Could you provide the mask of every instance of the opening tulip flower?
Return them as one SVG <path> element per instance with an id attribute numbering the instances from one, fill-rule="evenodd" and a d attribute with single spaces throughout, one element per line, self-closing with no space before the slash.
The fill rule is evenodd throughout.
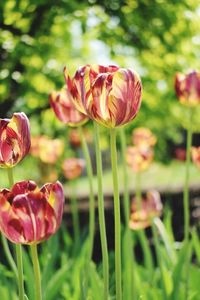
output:
<path id="1" fill-rule="evenodd" d="M 136 72 L 130 69 L 125 69 L 114 66 L 109 66 L 107 67 L 99 65 L 85 65 L 87 66 L 80 67 L 75 74 L 75 76 L 71 79 L 65 67 L 65 78 L 67 86 L 67 90 L 71 93 L 73 102 L 79 111 L 85 114 L 95 121 L 107 127 L 112 128 L 129 123 L 136 115 L 140 107 L 141 101 L 141 94 L 142 86 L 141 81 Z"/>
<path id="2" fill-rule="evenodd" d="M 27 117 L 24 113 L 14 113 L 11 119 L 0 119 L 0 167 L 5 168 L 9 168 L 14 166 L 22 160 L 28 153 L 31 145 L 30 138 L 30 130 L 29 121 Z"/>
<path id="3" fill-rule="evenodd" d="M 177 73 L 175 79 L 175 86 L 176 94 L 181 103 L 186 105 L 189 106 L 195 106 L 199 104 L 200 104 L 200 72 L 194 71 L 191 72 L 187 74 Z"/>
<path id="4" fill-rule="evenodd" d="M 56 232 L 60 225 L 62 219 L 64 200 L 64 195 L 62 185 L 58 182 L 53 184 L 49 183 L 45 184 L 40 190 L 34 181 L 22 181 L 15 184 L 14 185 L 11 190 L 6 189 L 0 190 L 0 231 L 12 242 L 18 244 L 36 244 L 47 239 Z"/>
<path id="5" fill-rule="evenodd" d="M 50 104 L 57 118 L 62 122 L 68 125 L 73 127 L 81 125 L 87 122 L 88 121 L 88 117 L 86 115 L 79 112 L 74 105 L 72 101 L 72 96 L 69 90 L 64 88 L 60 91 L 53 91 L 49 96 L 49 98 Z"/>
<path id="6" fill-rule="evenodd" d="M 134 230 L 144 229 L 151 225 L 152 220 L 154 217 L 158 217 L 161 216 L 163 207 L 160 197 L 160 194 L 156 191 L 149 191 L 146 195 L 146 197 L 141 199 L 140 207 L 138 207 L 137 199 L 135 197 L 133 200 L 131 208 L 131 214 L 129 223 L 129 227 Z"/>

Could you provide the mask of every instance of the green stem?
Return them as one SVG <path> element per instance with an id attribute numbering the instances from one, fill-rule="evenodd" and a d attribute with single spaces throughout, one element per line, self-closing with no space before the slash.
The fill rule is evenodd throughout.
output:
<path id="1" fill-rule="evenodd" d="M 75 194 L 76 188 L 76 184 L 75 180 L 72 180 L 71 183 L 71 192 L 72 190 L 71 197 L 71 203 L 70 201 L 71 206 L 72 218 L 73 225 L 74 237 L 75 251 L 76 253 L 79 247 L 80 239 L 80 231 L 79 216 L 78 207 L 77 198 Z"/>
<path id="2" fill-rule="evenodd" d="M 124 205 L 124 212 L 125 220 L 127 228 L 128 228 L 129 224 L 130 208 L 129 190 L 128 183 L 127 162 L 126 164 L 126 138 L 125 133 L 123 128 L 120 128 L 120 139 L 121 147 L 122 159 L 123 177 L 124 195 L 123 203 Z"/>
<path id="3" fill-rule="evenodd" d="M 10 187 L 12 187 L 14 185 L 14 181 L 13 170 L 12 168 L 7 168 L 7 171 L 8 179 Z"/>
<path id="4" fill-rule="evenodd" d="M 10 250 L 7 239 L 6 239 L 4 235 L 3 234 L 1 235 L 3 248 L 7 259 L 10 266 L 14 274 L 17 281 L 18 281 L 18 272 L 17 267 L 10 251 Z"/>
<path id="5" fill-rule="evenodd" d="M 110 139 L 111 153 L 112 175 L 113 179 L 114 199 L 114 208 L 115 230 L 115 269 L 116 291 L 116 300 L 121 300 L 122 298 L 121 276 L 121 227 L 120 206 L 120 201 L 119 194 L 118 179 L 117 160 L 116 139 L 116 129 L 114 128 L 115 129 L 110 129 Z"/>
<path id="6" fill-rule="evenodd" d="M 19 300 L 24 300 L 24 282 L 23 269 L 22 252 L 22 246 L 20 244 L 16 244 L 16 256 L 17 262 L 18 276 L 18 282 L 19 296 Z M 14 183 L 13 170 L 12 168 L 7 168 L 7 171 L 9 183 L 10 187 L 12 187 Z"/>
<path id="7" fill-rule="evenodd" d="M 89 262 L 92 258 L 94 241 L 95 225 L 95 201 L 93 185 L 93 173 L 91 160 L 89 151 L 86 140 L 83 133 L 82 126 L 78 127 L 81 140 L 84 157 L 85 157 L 87 174 L 89 183 L 89 192 L 90 190 L 89 197 L 89 243 L 88 258 Z"/>
<path id="8" fill-rule="evenodd" d="M 42 296 L 41 281 L 40 269 L 38 257 L 37 246 L 36 244 L 32 244 L 34 245 L 30 245 L 32 259 L 34 272 L 34 276 L 35 290 L 35 300 L 42 300 Z"/>
<path id="9" fill-rule="evenodd" d="M 189 183 L 190 159 L 190 152 L 192 141 L 192 112 L 193 112 L 191 108 L 189 112 L 190 113 L 189 118 L 189 127 L 187 131 L 187 136 L 186 155 L 186 168 L 185 175 L 184 194 L 183 198 L 184 210 L 184 236 L 185 240 L 188 240 L 189 238 L 189 222 L 190 218 L 189 203 Z"/>
<path id="10" fill-rule="evenodd" d="M 109 265 L 108 256 L 107 239 L 106 235 L 105 218 L 104 205 L 103 186 L 102 177 L 103 179 L 102 168 L 102 160 L 100 147 L 99 136 L 99 129 L 98 125 L 95 121 L 94 124 L 95 141 L 96 161 L 97 172 L 98 186 L 98 208 L 99 218 L 100 234 L 102 253 L 103 267 L 104 287 L 104 300 L 107 300 L 109 295 Z"/>
<path id="11" fill-rule="evenodd" d="M 23 269 L 22 252 L 22 246 L 20 244 L 16 244 L 16 256 L 18 272 L 18 280 L 19 296 L 19 300 L 24 300 L 24 286 L 23 273 Z"/>
<path id="12" fill-rule="evenodd" d="M 138 172 L 136 174 L 135 181 L 136 179 L 135 190 L 136 197 L 137 209 L 140 210 L 141 208 L 141 202 L 142 198 L 141 187 L 141 174 L 142 173 Z"/>
<path id="13" fill-rule="evenodd" d="M 135 299 L 134 288 L 134 283 L 133 272 L 134 266 L 133 245 L 133 241 L 131 236 L 131 232 L 129 228 L 130 203 L 129 189 L 128 182 L 128 176 L 126 158 L 126 138 L 124 128 L 120 128 L 119 133 L 120 131 L 120 137 L 121 151 L 122 157 L 123 179 L 123 183 L 124 189 L 123 194 L 124 214 L 126 226 L 124 241 L 125 241 L 124 261 L 126 272 L 125 270 L 124 277 L 123 289 L 124 291 L 124 298 L 128 300 L 133 300 Z"/>
<path id="14" fill-rule="evenodd" d="M 156 252 L 157 262 L 160 270 L 161 276 L 161 280 L 163 296 L 162 300 L 168 300 L 167 293 L 165 282 L 164 270 L 163 267 L 161 254 L 160 249 L 160 245 L 159 243 L 157 231 L 155 226 L 153 222 L 152 224 L 152 229 L 154 244 Z"/>

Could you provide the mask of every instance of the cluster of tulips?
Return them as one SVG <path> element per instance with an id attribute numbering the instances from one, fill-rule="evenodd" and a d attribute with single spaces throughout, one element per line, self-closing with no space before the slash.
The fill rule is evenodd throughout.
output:
<path id="1" fill-rule="evenodd" d="M 122 288 L 121 235 L 121 221 L 116 140 L 119 126 L 119 131 L 123 160 L 124 182 L 124 202 L 125 222 L 127 234 L 127 250 L 129 254 L 128 260 L 133 268 L 132 243 L 130 229 L 141 229 L 151 225 L 153 220 L 161 215 L 162 205 L 158 191 L 149 191 L 144 198 L 141 192 L 140 174 L 148 168 L 153 159 L 154 153 L 153 148 L 156 143 L 156 137 L 147 128 L 140 128 L 134 131 L 132 138 L 133 146 L 126 148 L 126 143 L 123 125 L 130 123 L 136 116 L 140 108 L 142 92 L 142 83 L 136 72 L 131 69 L 125 69 L 115 66 L 85 65 L 77 70 L 74 77 L 70 77 L 65 67 L 64 73 L 66 85 L 61 91 L 54 91 L 49 95 L 50 104 L 57 118 L 68 126 L 77 127 L 78 133 L 73 131 L 75 144 L 81 142 L 84 155 L 84 161 L 75 159 L 64 160 L 62 167 L 66 178 L 73 179 L 80 175 L 85 164 L 89 187 L 89 241 L 86 262 L 91 261 L 93 250 L 95 227 L 95 201 L 93 183 L 93 171 L 89 152 L 83 129 L 84 124 L 89 120 L 93 120 L 98 186 L 98 208 L 103 267 L 104 296 L 105 300 L 109 298 L 109 266 L 104 205 L 102 159 L 101 155 L 99 126 L 105 126 L 110 131 L 110 146 L 113 186 L 115 233 L 115 292 L 117 300 L 121 300 L 123 295 Z M 24 300 L 26 296 L 24 291 L 23 274 L 22 244 L 30 245 L 32 256 L 35 278 L 35 300 L 42 300 L 41 282 L 37 250 L 37 244 L 49 238 L 60 226 L 63 212 L 64 198 L 63 188 L 60 182 L 45 184 L 40 190 L 32 180 L 14 183 L 12 170 L 29 152 L 31 144 L 29 122 L 24 113 L 14 113 L 12 119 L 0 119 L 0 167 L 7 169 L 11 190 L 5 189 L 0 190 L 0 226 L 5 246 L 7 242 L 6 238 L 16 244 L 17 258 L 17 265 L 9 254 L 10 262 L 19 284 L 19 299 Z M 185 75 L 177 74 L 175 87 L 180 102 L 187 105 L 192 119 L 193 108 L 200 103 L 200 75 L 197 71 Z M 45 136 L 32 140 L 31 154 L 39 158 L 44 163 L 55 163 L 63 152 L 64 146 L 57 140 L 51 141 Z M 192 135 L 191 128 L 188 128 L 187 156 L 186 165 L 186 179 L 184 193 L 185 240 L 189 240 L 189 170 Z M 126 164 L 128 164 L 136 174 L 136 194 L 130 207 Z M 200 156 L 200 148 L 192 148 L 192 158 L 199 166 Z M 130 281 L 130 293 L 132 293 L 132 281 Z M 74 213 L 74 218 L 77 219 L 77 209 Z"/>

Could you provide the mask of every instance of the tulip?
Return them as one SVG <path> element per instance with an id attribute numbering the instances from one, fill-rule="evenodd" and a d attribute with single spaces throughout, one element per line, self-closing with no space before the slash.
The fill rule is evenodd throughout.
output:
<path id="1" fill-rule="evenodd" d="M 191 107 L 200 104 L 200 73 L 196 71 L 193 71 L 185 75 L 177 72 L 175 79 L 175 86 L 176 94 L 181 103 Z"/>
<path id="2" fill-rule="evenodd" d="M 55 164 L 56 162 L 62 154 L 64 150 L 64 144 L 62 140 L 56 139 L 50 139 L 49 137 L 45 136 L 36 136 L 31 138 L 31 148 L 30 153 L 35 157 L 39 157 L 42 162 L 49 164 Z"/>
<path id="3" fill-rule="evenodd" d="M 134 172 L 138 173 L 139 172 L 145 171 L 150 165 L 153 159 L 154 153 L 153 154 L 153 149 L 150 147 L 144 147 L 140 148 L 135 146 L 131 146 L 127 148 L 127 152 L 126 157 L 128 165 L 132 168 Z"/>
<path id="4" fill-rule="evenodd" d="M 93 65 L 87 65 L 78 69 L 74 77 L 71 79 L 65 67 L 65 76 L 67 87 L 72 96 L 72 100 L 79 111 L 87 115 L 98 123 L 110 128 L 112 128 L 129 123 L 136 115 L 140 107 L 141 101 L 141 92 L 142 88 L 141 81 L 136 72 L 130 69 L 125 69 L 114 66 L 108 66 L 108 67 Z"/>
<path id="5" fill-rule="evenodd" d="M 193 116 L 195 112 L 194 109 L 200 102 L 200 73 L 196 71 L 191 72 L 186 74 L 177 73 L 175 77 L 175 88 L 176 94 L 181 103 L 188 107 L 188 123 L 189 125 L 187 129 L 186 153 L 186 164 L 185 179 L 183 199 L 184 209 L 184 236 L 185 240 L 189 240 L 190 215 L 189 208 L 189 190 L 190 168 L 190 156 L 192 141 L 192 134 L 193 134 L 192 130 Z"/>
<path id="6" fill-rule="evenodd" d="M 143 229 L 144 229 L 151 225 L 152 220 L 153 218 L 161 216 L 163 207 L 160 197 L 159 193 L 156 191 L 151 191 L 146 194 L 146 197 L 141 199 L 140 207 L 138 209 L 137 200 L 135 197 L 133 200 L 131 208 L 131 214 L 129 223 L 129 227 L 134 230 Z"/>
<path id="7" fill-rule="evenodd" d="M 85 166 L 85 161 L 82 159 L 72 158 L 68 158 L 70 159 L 65 159 L 62 165 L 63 172 L 65 177 L 70 180 L 74 179 L 80 176 Z"/>
<path id="8" fill-rule="evenodd" d="M 14 166 L 18 163 L 28 154 L 30 147 L 30 130 L 29 121 L 27 117 L 24 113 L 14 113 L 11 119 L 0 119 L 0 168 L 10 168 Z"/>
<path id="9" fill-rule="evenodd" d="M 64 201 L 64 195 L 62 185 L 58 182 L 53 184 L 49 183 L 44 185 L 40 190 L 34 181 L 22 181 L 15 184 L 14 185 L 11 190 L 6 189 L 0 190 L 0 228 L 2 233 L 12 242 L 18 244 L 30 244 L 28 245 L 36 244 L 47 239 L 56 232 L 60 225 L 62 217 Z"/>
<path id="10" fill-rule="evenodd" d="M 70 126 L 78 126 L 84 124 L 88 120 L 87 116 L 79 112 L 75 107 L 72 101 L 72 96 L 69 90 L 64 88 L 60 91 L 53 91 L 49 96 L 50 104 L 57 118 L 62 122 Z"/>
<path id="11" fill-rule="evenodd" d="M 137 146 L 144 146 L 151 147 L 155 145 L 157 140 L 156 139 L 155 135 L 152 133 L 150 129 L 143 127 L 145 128 L 141 127 L 135 129 L 132 134 L 132 140 L 134 145 Z"/>
<path id="12" fill-rule="evenodd" d="M 192 159 L 195 165 L 200 169 L 200 147 L 192 147 L 191 149 Z"/>

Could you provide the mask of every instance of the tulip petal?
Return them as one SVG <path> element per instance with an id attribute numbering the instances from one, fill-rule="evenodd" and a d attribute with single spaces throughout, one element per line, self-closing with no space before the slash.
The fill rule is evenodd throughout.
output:
<path id="1" fill-rule="evenodd" d="M 50 94 L 49 96 L 50 104 L 55 113 L 55 114 L 60 121 L 71 126 L 78 126 L 87 122 L 88 118 L 83 114 L 78 111 L 72 101 L 72 97 L 71 92 L 67 89 L 63 89 L 59 92 L 55 91 Z"/>

